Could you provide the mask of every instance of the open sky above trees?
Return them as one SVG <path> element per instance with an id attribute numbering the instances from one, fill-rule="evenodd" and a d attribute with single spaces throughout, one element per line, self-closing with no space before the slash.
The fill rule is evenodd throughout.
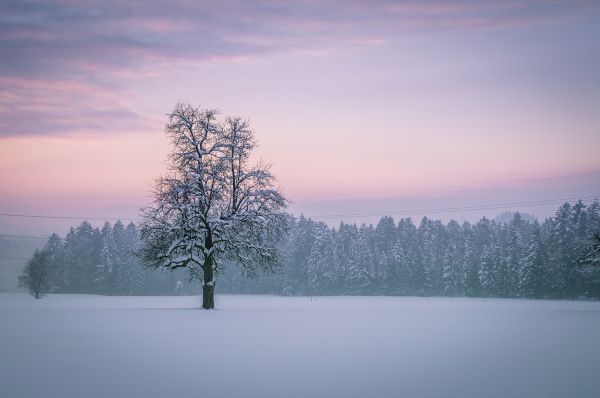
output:
<path id="1" fill-rule="evenodd" d="M 293 2 L 142 2 L 2 1 L 0 9 L 0 210 L 10 213 L 133 219 L 147 200 L 150 182 L 164 170 L 168 146 L 163 131 L 166 115 L 180 100 L 250 119 L 258 141 L 257 157 L 271 162 L 282 189 L 293 201 L 290 209 L 336 225 L 341 221 L 376 222 L 382 214 L 412 210 L 597 196 L 600 183 L 600 131 L 600 41 L 600 7 L 597 1 L 529 1 L 519 2 L 472 1 L 442 2 Z M 0 219 L 0 233 L 64 233 L 74 220 Z M 412 214 L 476 221 L 483 215 L 493 216 L 506 209 L 481 209 L 465 212 Z M 520 208 L 542 218 L 553 214 L 559 202 Z"/>

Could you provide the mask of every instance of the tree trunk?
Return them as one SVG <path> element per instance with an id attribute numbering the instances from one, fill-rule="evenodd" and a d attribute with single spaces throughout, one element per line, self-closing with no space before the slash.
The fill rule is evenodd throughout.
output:
<path id="1" fill-rule="evenodd" d="M 214 291 L 215 287 L 214 274 L 213 263 L 212 259 L 208 259 L 204 265 L 203 270 L 203 300 L 202 309 L 214 309 Z"/>

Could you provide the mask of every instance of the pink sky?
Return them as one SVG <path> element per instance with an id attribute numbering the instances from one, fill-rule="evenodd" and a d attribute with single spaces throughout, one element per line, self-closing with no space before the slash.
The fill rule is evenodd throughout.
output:
<path id="1" fill-rule="evenodd" d="M 596 176 L 572 186 L 567 178 L 549 178 L 600 171 L 600 80 L 599 8 L 595 2 L 506 2 L 409 3 L 392 7 L 383 3 L 370 7 L 359 1 L 318 7 L 312 3 L 275 7 L 266 1 L 231 12 L 219 6 L 180 4 L 164 14 L 158 1 L 145 9 L 125 13 L 118 3 L 97 4 L 97 17 L 75 4 L 58 3 L 26 13 L 7 5 L 0 9 L 0 27 L 7 33 L 0 44 L 8 59 L 0 63 L 0 212 L 63 215 L 138 217 L 136 209 L 145 203 L 151 182 L 164 172 L 168 146 L 162 131 L 166 113 L 180 100 L 250 119 L 260 145 L 255 157 L 270 161 L 284 191 L 294 202 L 291 211 L 324 214 L 337 206 L 353 212 L 349 199 L 363 201 L 355 208 L 392 211 L 411 198 L 439 198 L 435 205 L 493 200 L 480 190 L 512 192 L 505 200 L 549 199 L 551 194 L 572 197 L 595 194 Z M 1 220 L 0 231 L 16 228 L 16 221 Z M 74 16 L 66 26 L 60 22 L 65 14 Z M 452 191 L 452 198 L 440 199 L 440 193 Z M 36 232 L 34 223 L 22 230 Z M 11 25 L 19 17 L 28 23 Z M 471 196 L 474 188 L 482 195 Z M 543 177 L 544 183 L 531 183 Z"/>

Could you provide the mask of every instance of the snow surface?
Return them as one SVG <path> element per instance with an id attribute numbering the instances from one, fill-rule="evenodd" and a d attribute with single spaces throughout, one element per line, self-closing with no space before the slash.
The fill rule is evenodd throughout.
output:
<path id="1" fill-rule="evenodd" d="M 351 297 L 323 297 L 217 296 L 217 311 L 200 311 L 200 297 L 109 297 L 82 295 L 51 295 L 37 301 L 24 294 L 0 294 L 0 396 L 9 398 L 32 397 L 444 397 L 600 397 L 600 302 L 586 302 L 448 298 Z"/>

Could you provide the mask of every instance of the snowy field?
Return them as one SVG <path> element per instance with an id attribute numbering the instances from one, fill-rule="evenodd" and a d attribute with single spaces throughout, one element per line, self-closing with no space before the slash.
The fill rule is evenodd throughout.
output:
<path id="1" fill-rule="evenodd" d="M 70 397 L 388 397 L 577 397 L 600 397 L 600 302 L 500 300 L 433 298 L 343 297 L 293 298 L 258 296 L 217 296 L 217 311 L 201 311 L 199 297 L 107 297 L 80 295 L 52 295 L 37 301 L 24 294 L 0 294 L 0 398 Z"/>

